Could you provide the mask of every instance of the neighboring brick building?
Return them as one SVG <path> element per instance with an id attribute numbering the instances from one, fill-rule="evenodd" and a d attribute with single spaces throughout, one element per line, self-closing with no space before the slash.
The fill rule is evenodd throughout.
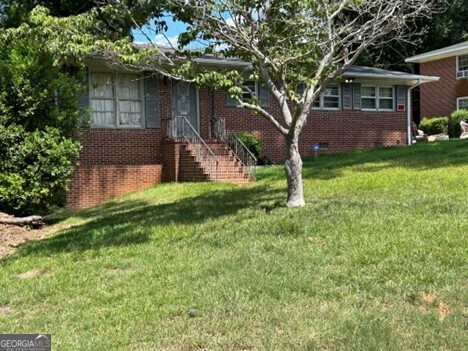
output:
<path id="1" fill-rule="evenodd" d="M 117 72 L 96 61 L 88 67 L 89 94 L 80 99 L 90 106 L 91 127 L 82 129 L 82 150 L 79 157 L 79 166 L 75 170 L 67 200 L 70 208 L 75 209 L 93 206 L 118 195 L 168 181 L 213 180 L 241 183 L 251 179 L 233 155 L 215 136 L 215 127 L 222 118 L 225 122 L 228 133 L 242 131 L 257 135 L 261 138 L 262 154 L 280 162 L 285 156 L 284 139 L 268 121 L 259 116 L 254 116 L 247 110 L 236 107 L 236 103 L 221 92 L 215 92 L 205 87 L 197 88 L 189 84 L 156 77 L 148 73 Z M 312 155 L 314 144 L 319 144 L 322 152 L 334 153 L 376 147 L 408 144 L 408 107 L 407 100 L 408 88 L 420 82 L 435 81 L 437 77 L 428 77 L 365 67 L 353 66 L 321 96 L 301 133 L 300 150 L 302 156 Z M 206 159 L 198 159 L 201 150 L 204 157 L 211 157 L 205 146 L 189 145 L 181 138 L 180 131 L 187 132 L 187 126 L 182 128 L 174 123 L 182 119 L 173 116 L 184 116 L 198 133 L 206 144 L 215 154 L 219 167 L 215 177 L 207 167 Z M 269 96 L 268 91 L 253 82 L 245 82 L 259 98 L 260 105 L 275 115 L 280 116 L 279 108 Z M 222 65 L 238 67 L 249 63 L 236 60 L 222 60 Z M 216 63 L 216 59 L 208 59 L 210 64 Z"/>
<path id="2" fill-rule="evenodd" d="M 408 58 L 405 62 L 420 63 L 420 71 L 421 75 L 439 76 L 440 80 L 434 83 L 421 86 L 420 91 L 421 119 L 425 117 L 444 116 L 450 115 L 454 111 L 458 109 L 468 108 L 468 41 Z"/>

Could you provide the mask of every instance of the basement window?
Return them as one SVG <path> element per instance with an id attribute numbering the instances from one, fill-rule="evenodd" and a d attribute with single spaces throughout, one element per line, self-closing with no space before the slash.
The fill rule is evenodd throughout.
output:
<path id="1" fill-rule="evenodd" d="M 327 143 L 319 143 L 318 146 L 319 146 L 319 150 L 323 150 L 324 151 L 329 149 L 329 144 Z"/>

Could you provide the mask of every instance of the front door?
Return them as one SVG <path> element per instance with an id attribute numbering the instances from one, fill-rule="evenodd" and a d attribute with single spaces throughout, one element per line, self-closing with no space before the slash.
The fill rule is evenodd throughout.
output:
<path id="1" fill-rule="evenodd" d="M 173 84 L 172 94 L 173 112 L 173 117 L 178 117 L 182 116 L 186 118 L 191 124 L 199 134 L 198 100 L 197 90 L 194 85 L 186 82 L 180 81 L 174 81 Z"/>

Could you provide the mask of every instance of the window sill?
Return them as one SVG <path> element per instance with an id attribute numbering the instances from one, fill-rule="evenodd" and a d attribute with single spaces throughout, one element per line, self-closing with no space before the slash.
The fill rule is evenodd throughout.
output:
<path id="1" fill-rule="evenodd" d="M 370 112 L 403 112 L 401 111 L 396 111 L 393 109 L 361 109 L 361 111 Z"/>
<path id="2" fill-rule="evenodd" d="M 113 126 L 107 126 L 91 125 L 90 128 L 95 129 L 106 129 L 120 130 L 130 129 L 135 130 L 148 129 L 142 126 L 124 126 L 126 127 L 120 126 L 119 127 Z"/>

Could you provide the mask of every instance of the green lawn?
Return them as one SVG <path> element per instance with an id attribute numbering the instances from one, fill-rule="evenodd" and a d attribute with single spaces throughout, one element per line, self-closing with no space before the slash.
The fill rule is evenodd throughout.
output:
<path id="1" fill-rule="evenodd" d="M 318 162 L 305 161 L 304 182 L 307 205 L 300 209 L 285 209 L 285 181 L 281 166 L 260 171 L 258 183 L 239 187 L 228 184 L 165 184 L 120 198 L 95 208 L 62 216 L 56 225 L 64 229 L 43 240 L 26 246 L 0 263 L 0 306 L 13 308 L 13 313 L 0 313 L 0 333 L 53 333 L 53 350 L 425 350 L 465 350 L 468 343 L 467 328 L 468 141 L 454 141 L 320 157 Z M 14 276 L 38 269 L 36 277 L 20 279 Z"/>

